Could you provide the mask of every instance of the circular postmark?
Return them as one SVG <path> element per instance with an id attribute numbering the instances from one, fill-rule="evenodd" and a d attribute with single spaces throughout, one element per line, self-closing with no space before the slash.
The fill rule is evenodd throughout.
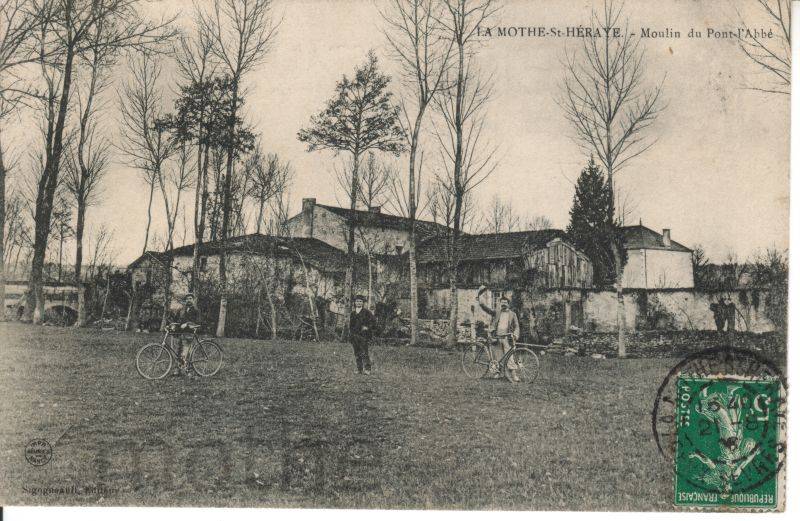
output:
<path id="1" fill-rule="evenodd" d="M 745 349 L 718 347 L 695 353 L 685 358 L 672 368 L 658 389 L 652 412 L 652 431 L 660 453 L 673 465 L 676 476 L 676 497 L 695 497 L 684 491 L 718 494 L 725 498 L 761 498 L 764 491 L 776 490 L 775 480 L 785 461 L 785 401 L 786 379 L 776 364 L 761 354 Z"/>
<path id="2" fill-rule="evenodd" d="M 38 438 L 34 438 L 25 446 L 25 458 L 28 463 L 34 466 L 42 466 L 48 464 L 52 458 L 52 447 L 48 441 Z"/>

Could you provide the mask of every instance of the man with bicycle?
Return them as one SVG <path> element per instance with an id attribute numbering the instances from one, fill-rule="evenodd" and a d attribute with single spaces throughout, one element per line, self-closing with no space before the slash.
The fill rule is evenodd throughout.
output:
<path id="1" fill-rule="evenodd" d="M 490 336 L 496 337 L 500 346 L 502 347 L 502 352 L 497 357 L 498 359 L 512 349 L 512 336 L 514 341 L 518 340 L 520 333 L 520 327 L 518 318 L 516 313 L 510 309 L 510 301 L 504 296 L 499 299 L 499 303 L 500 309 L 496 311 L 484 305 L 480 300 L 481 295 L 488 289 L 482 285 L 476 298 L 481 308 L 488 314 L 493 317 L 490 329 Z M 511 373 L 511 379 L 515 382 L 519 381 L 516 362 L 513 356 L 507 361 L 507 366 Z M 495 367 L 491 367 L 492 378 L 500 378 L 499 369 Z"/>
<path id="2" fill-rule="evenodd" d="M 172 320 L 174 328 L 173 332 L 177 333 L 177 353 L 178 363 L 172 373 L 173 376 L 180 376 L 182 372 L 188 374 L 184 352 L 183 340 L 182 335 L 189 332 L 194 328 L 200 325 L 195 322 L 199 317 L 199 311 L 194 302 L 194 294 L 188 293 L 184 298 L 182 302 L 182 306 L 177 313 L 172 316 Z"/>

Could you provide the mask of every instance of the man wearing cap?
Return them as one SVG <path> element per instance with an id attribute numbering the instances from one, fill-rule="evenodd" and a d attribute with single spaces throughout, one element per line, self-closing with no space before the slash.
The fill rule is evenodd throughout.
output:
<path id="1" fill-rule="evenodd" d="M 183 305 L 178 312 L 173 315 L 172 322 L 177 324 L 176 332 L 178 333 L 177 338 L 178 341 L 177 352 L 178 363 L 173 371 L 173 376 L 180 376 L 182 367 L 186 372 L 186 363 L 183 352 L 184 348 L 182 338 L 182 333 L 188 333 L 192 327 L 196 325 L 196 321 L 199 317 L 199 312 L 194 301 L 194 295 L 188 292 L 183 299 Z"/>
<path id="2" fill-rule="evenodd" d="M 349 329 L 351 342 L 353 346 L 355 355 L 357 368 L 359 373 L 369 375 L 371 370 L 371 363 L 368 352 L 369 342 L 375 329 L 375 319 L 372 313 L 364 307 L 365 298 L 360 295 L 356 295 L 354 299 L 354 309 L 350 316 L 350 322 Z"/>

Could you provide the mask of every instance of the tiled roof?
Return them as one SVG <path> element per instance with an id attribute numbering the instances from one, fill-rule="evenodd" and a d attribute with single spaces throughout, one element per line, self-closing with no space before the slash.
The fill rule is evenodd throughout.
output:
<path id="1" fill-rule="evenodd" d="M 351 212 L 354 218 L 355 225 L 361 227 L 376 227 L 392 229 L 404 230 L 408 229 L 408 218 L 400 216 L 378 212 L 362 210 L 352 210 L 340 207 L 318 204 L 316 205 L 340 216 L 346 219 Z M 448 228 L 444 226 L 430 221 L 421 220 L 417 220 L 415 225 L 418 236 L 422 239 L 447 234 Z"/>
<path id="2" fill-rule="evenodd" d="M 532 249 L 544 248 L 552 240 L 558 238 L 568 242 L 567 236 L 562 230 L 552 229 L 547 230 L 470 235 L 464 235 L 459 238 L 459 259 L 464 260 L 480 260 L 514 258 L 522 256 Z M 435 240 L 431 239 L 421 244 L 417 252 L 417 260 L 421 263 L 443 261 L 447 259 L 447 244 L 445 240 Z"/>
<path id="3" fill-rule="evenodd" d="M 263 254 L 275 253 L 282 256 L 299 255 L 307 263 L 323 271 L 330 272 L 346 270 L 347 263 L 347 257 L 345 253 L 315 238 L 295 238 L 277 237 L 260 234 L 251 234 L 229 238 L 227 242 L 227 252 Z M 161 262 L 165 262 L 169 253 L 175 256 L 193 255 L 194 244 L 188 244 L 166 252 L 147 252 L 142 256 L 129 265 L 129 269 L 134 268 L 149 256 Z M 223 248 L 220 240 L 201 244 L 200 254 L 205 256 L 219 254 Z"/>
<path id="4" fill-rule="evenodd" d="M 627 226 L 623 227 L 626 249 L 636 250 L 637 249 L 648 249 L 690 252 L 692 250 L 672 239 L 670 246 L 664 246 L 662 234 L 657 232 L 642 225 L 636 225 L 634 226 Z"/>

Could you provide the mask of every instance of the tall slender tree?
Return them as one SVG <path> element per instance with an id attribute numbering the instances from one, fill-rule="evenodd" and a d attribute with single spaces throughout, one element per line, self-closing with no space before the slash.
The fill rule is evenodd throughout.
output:
<path id="1" fill-rule="evenodd" d="M 87 50 L 99 45 L 110 52 L 132 47 L 144 48 L 154 46 L 172 37 L 173 32 L 167 29 L 168 22 L 152 23 L 144 19 L 137 10 L 141 0 L 63 0 L 53 3 L 41 30 L 40 47 L 42 60 L 58 71 L 59 88 L 57 96 L 51 98 L 54 117 L 47 133 L 44 169 L 37 187 L 34 221 L 34 244 L 29 281 L 28 302 L 25 308 L 26 317 L 36 322 L 41 322 L 44 302 L 42 278 L 53 209 L 53 201 L 58 184 L 65 143 L 65 132 L 77 71 L 76 67 L 86 54 Z M 99 39 L 94 36 L 99 28 L 102 35 Z"/>
<path id="2" fill-rule="evenodd" d="M 606 0 L 601 13 L 592 12 L 592 30 L 602 36 L 598 38 L 584 38 L 578 54 L 567 56 L 560 104 L 568 120 L 572 124 L 577 141 L 583 150 L 596 156 L 606 173 L 609 190 L 616 197 L 616 175 L 625 165 L 650 149 L 655 142 L 646 132 L 652 125 L 663 108 L 661 84 L 651 88 L 645 88 L 645 60 L 641 40 L 632 33 L 623 19 L 623 9 L 612 0 Z M 617 299 L 618 357 L 626 356 L 625 338 L 626 332 L 622 279 L 625 258 L 624 247 L 611 247 L 614 260 Z M 613 204 L 608 209 L 608 221 L 617 223 Z M 614 30 L 624 27 L 617 38 Z"/>
<path id="3" fill-rule="evenodd" d="M 216 335 L 224 338 L 227 312 L 227 242 L 231 209 L 231 183 L 233 175 L 234 164 L 242 148 L 241 144 L 236 135 L 237 123 L 240 119 L 243 83 L 245 76 L 263 61 L 272 44 L 278 26 L 273 19 L 272 10 L 272 0 L 214 0 L 210 12 L 198 11 L 201 32 L 205 34 L 212 46 L 212 51 L 230 80 L 230 103 L 227 117 L 226 164 L 222 190 L 223 200 L 221 233 L 222 247 L 219 269 L 221 292 L 219 313 Z"/>
<path id="4" fill-rule="evenodd" d="M 247 196 L 254 200 L 257 207 L 256 228 L 256 233 L 261 233 L 262 227 L 265 223 L 265 212 L 269 211 L 274 198 L 283 195 L 292 176 L 290 162 L 281 162 L 277 154 L 271 153 L 265 155 L 261 149 L 260 145 L 256 145 L 255 149 L 245 162 L 244 167 L 245 177 L 249 178 Z"/>
<path id="5" fill-rule="evenodd" d="M 357 204 L 359 185 L 359 173 L 362 156 L 372 150 L 387 152 L 399 155 L 404 149 L 404 134 L 398 117 L 399 107 L 394 104 L 392 95 L 388 89 L 390 78 L 380 71 L 376 54 L 370 51 L 364 64 L 357 68 L 352 79 L 344 77 L 337 83 L 335 96 L 329 100 L 324 110 L 311 118 L 310 126 L 299 131 L 298 138 L 301 142 L 307 143 L 309 152 L 319 150 L 332 150 L 336 153 L 345 152 L 350 154 L 352 167 L 349 198 L 350 208 L 347 223 L 347 251 L 349 262 L 346 278 L 345 293 L 345 307 L 349 309 L 353 293 L 355 258 L 355 233 L 354 212 Z"/>
<path id="6" fill-rule="evenodd" d="M 98 187 L 107 170 L 110 144 L 97 130 L 98 96 L 107 84 L 106 74 L 110 60 L 106 53 L 113 51 L 100 43 L 103 34 L 101 25 L 94 29 L 96 43 L 87 50 L 86 67 L 90 73 L 84 89 L 78 89 L 79 118 L 76 139 L 73 146 L 67 151 L 65 187 L 74 199 L 76 214 L 75 235 L 76 251 L 74 272 L 75 282 L 79 289 L 78 296 L 78 315 L 75 326 L 80 327 L 86 324 L 85 290 L 82 279 L 83 253 L 83 241 L 87 209 L 96 201 L 98 194 Z"/>
<path id="7" fill-rule="evenodd" d="M 421 193 L 417 190 L 421 179 L 424 155 L 420 149 L 420 141 L 425 116 L 428 108 L 436 95 L 445 87 L 446 74 L 450 66 L 454 41 L 443 24 L 445 12 L 442 3 L 437 0 L 390 0 L 387 9 L 382 13 L 386 24 L 385 34 L 393 53 L 393 57 L 400 67 L 402 79 L 408 95 L 403 97 L 401 103 L 403 121 L 409 154 L 407 188 L 404 206 L 409 222 L 409 286 L 411 302 L 410 315 L 411 322 L 410 343 L 416 345 L 418 332 L 418 295 L 416 249 L 416 222 Z"/>
<path id="8" fill-rule="evenodd" d="M 450 326 L 448 332 L 448 343 L 455 344 L 458 330 L 458 309 L 457 286 L 459 258 L 458 248 L 463 227 L 463 211 L 466 195 L 490 175 L 497 165 L 494 158 L 496 150 L 487 145 L 483 134 L 485 119 L 485 106 L 491 95 L 490 79 L 481 78 L 473 61 L 477 48 L 479 30 L 499 9 L 495 0 L 444 0 L 445 9 L 444 22 L 447 33 L 454 46 L 453 69 L 448 71 L 446 79 L 448 86 L 435 100 L 446 130 L 436 132 L 440 147 L 440 153 L 447 172 L 447 179 L 439 179 L 439 186 L 452 189 L 453 205 L 453 225 L 448 237 L 448 264 L 450 292 Z"/>

